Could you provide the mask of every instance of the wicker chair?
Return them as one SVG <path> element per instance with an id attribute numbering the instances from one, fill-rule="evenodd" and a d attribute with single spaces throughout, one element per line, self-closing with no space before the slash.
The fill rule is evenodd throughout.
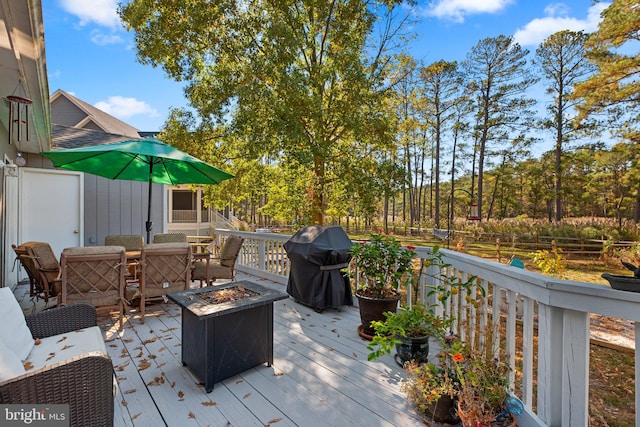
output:
<path id="1" fill-rule="evenodd" d="M 31 283 L 30 296 L 41 298 L 48 303 L 49 297 L 58 295 L 60 291 L 60 265 L 57 258 L 49 244 L 45 242 L 28 241 L 18 246 L 12 245 L 18 259 L 27 272 Z"/>
<path id="2" fill-rule="evenodd" d="M 140 252 L 144 244 L 144 237 L 141 235 L 110 235 L 105 237 L 105 246 L 123 246 L 127 252 Z"/>
<path id="3" fill-rule="evenodd" d="M 219 279 L 235 279 L 235 264 L 243 244 L 244 240 L 241 236 L 231 235 L 225 241 L 221 251 L 219 257 L 215 257 L 210 254 L 197 257 L 193 264 L 193 269 L 192 276 L 193 280 L 199 280 L 201 288 L 205 280 L 208 286 L 212 281 Z"/>
<path id="4" fill-rule="evenodd" d="M 70 303 L 85 301 L 90 303 L 99 310 L 110 310 L 115 309 L 119 310 L 120 327 L 122 328 L 124 312 L 125 273 L 127 269 L 127 264 L 125 248 L 121 246 L 97 246 L 95 247 L 76 247 L 64 249 L 61 256 L 61 285 L 62 289 L 60 303 L 64 305 Z"/>
<path id="5" fill-rule="evenodd" d="M 191 280 L 191 246 L 187 243 L 155 243 L 146 245 L 142 248 L 140 263 L 141 268 L 140 295 L 140 305 L 141 321 L 144 322 L 145 308 L 145 303 L 151 299 L 158 299 L 170 292 L 185 290 L 190 288 Z"/>
<path id="6" fill-rule="evenodd" d="M 113 426 L 114 418 L 114 391 L 113 368 L 111 359 L 107 354 L 100 351 L 93 351 L 67 359 L 61 362 L 27 371 L 21 375 L 0 382 L 0 404 L 69 404 L 70 426 Z M 67 306 L 53 308 L 36 314 L 24 316 L 33 338 L 43 339 L 85 328 L 96 326 L 96 309 L 86 302 Z"/>
<path id="7" fill-rule="evenodd" d="M 153 239 L 153 243 L 187 243 L 187 235 L 184 233 L 159 233 L 154 235 Z"/>

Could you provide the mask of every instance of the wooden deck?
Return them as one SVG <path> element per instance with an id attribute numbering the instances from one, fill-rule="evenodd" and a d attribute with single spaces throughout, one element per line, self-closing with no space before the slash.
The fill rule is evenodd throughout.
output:
<path id="1" fill-rule="evenodd" d="M 118 331 L 116 322 L 107 318 L 101 320 L 108 351 L 112 358 L 119 385 L 115 402 L 115 426 L 280 426 L 424 426 L 405 400 L 405 394 L 399 389 L 405 374 L 389 355 L 375 362 L 367 362 L 367 343 L 358 336 L 359 315 L 357 308 L 346 306 L 339 310 L 329 309 L 319 313 L 290 299 L 274 303 L 274 364 L 270 367 L 263 365 L 216 384 L 212 393 L 207 393 L 189 369 L 181 364 L 181 309 L 173 303 L 149 304 L 143 325 L 136 312 L 131 312 L 122 331 Z M 238 280 L 252 280 L 265 286 L 282 289 L 282 285 L 239 273 Z"/>

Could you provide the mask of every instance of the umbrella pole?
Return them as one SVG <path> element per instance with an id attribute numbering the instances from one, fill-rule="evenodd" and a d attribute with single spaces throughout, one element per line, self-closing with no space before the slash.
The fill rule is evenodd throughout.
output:
<path id="1" fill-rule="evenodd" d="M 151 211 L 152 189 L 152 183 L 153 163 L 153 159 L 152 157 L 150 164 L 149 180 L 148 201 L 148 214 L 146 224 L 147 239 L 147 243 L 150 243 L 150 233 L 152 228 L 151 215 Z"/>

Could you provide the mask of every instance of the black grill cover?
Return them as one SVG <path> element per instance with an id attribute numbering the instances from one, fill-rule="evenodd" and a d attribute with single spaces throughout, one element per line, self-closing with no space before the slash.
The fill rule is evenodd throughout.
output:
<path id="1" fill-rule="evenodd" d="M 291 262 L 291 269 L 288 280 L 287 293 L 299 302 L 319 310 L 329 307 L 338 308 L 343 305 L 353 305 L 350 283 L 348 276 L 339 270 L 347 267 L 351 257 L 349 253 L 352 243 L 342 228 L 337 226 L 330 227 L 308 226 L 300 230 L 283 245 Z"/>

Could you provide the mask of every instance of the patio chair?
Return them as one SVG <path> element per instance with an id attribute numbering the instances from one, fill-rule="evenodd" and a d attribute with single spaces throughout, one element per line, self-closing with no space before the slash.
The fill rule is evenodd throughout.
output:
<path id="1" fill-rule="evenodd" d="M 89 304 L 82 303 L 48 309 L 35 314 L 24 316 L 18 302 L 9 288 L 0 288 L 0 305 L 4 314 L 3 327 L 4 333 L 0 332 L 0 358 L 3 362 L 3 368 L 0 372 L 0 404 L 36 404 L 40 405 L 69 404 L 69 426 L 114 426 L 114 374 L 112 361 L 107 353 L 101 330 L 96 324 L 96 309 Z"/>
<path id="2" fill-rule="evenodd" d="M 184 233 L 159 233 L 154 235 L 153 239 L 153 243 L 187 243 L 187 235 Z"/>
<path id="3" fill-rule="evenodd" d="M 49 297 L 58 295 L 60 291 L 60 265 L 57 258 L 50 245 L 45 242 L 29 241 L 18 246 L 12 245 L 18 259 L 26 271 L 29 277 L 31 286 L 29 295 L 44 299 L 45 303 L 48 303 Z"/>
<path id="4" fill-rule="evenodd" d="M 15 269 L 15 265 L 19 262 L 19 265 L 24 269 L 28 276 L 30 284 L 30 296 L 32 297 L 37 295 L 39 289 L 43 289 L 39 277 L 38 272 L 35 267 L 33 259 L 28 256 L 28 253 L 25 247 L 12 244 L 12 248 L 16 256 L 12 270 Z"/>
<path id="5" fill-rule="evenodd" d="M 191 281 L 191 246 L 187 243 L 151 243 L 143 246 L 140 259 L 141 275 L 139 292 L 140 296 L 140 308 L 141 320 L 144 324 L 145 305 L 149 300 L 162 299 L 167 293 L 189 289 Z"/>
<path id="6" fill-rule="evenodd" d="M 125 248 L 121 246 L 96 246 L 94 247 L 80 247 L 64 248 L 61 257 L 61 286 L 62 290 L 60 304 L 64 305 L 81 301 L 89 302 L 99 311 L 110 311 L 116 308 L 119 312 L 120 329 L 123 324 L 124 306 L 125 273 L 127 269 L 127 264 Z"/>
<path id="7" fill-rule="evenodd" d="M 195 258 L 193 265 L 192 280 L 200 280 L 200 288 L 205 281 L 208 287 L 212 281 L 219 279 L 235 279 L 235 265 L 244 241 L 243 237 L 235 235 L 231 235 L 225 241 L 218 257 L 213 256 L 211 253 L 201 254 Z"/>
<path id="8" fill-rule="evenodd" d="M 110 235 L 105 237 L 105 246 L 123 246 L 127 252 L 140 252 L 144 244 L 144 237 L 141 235 Z"/>

